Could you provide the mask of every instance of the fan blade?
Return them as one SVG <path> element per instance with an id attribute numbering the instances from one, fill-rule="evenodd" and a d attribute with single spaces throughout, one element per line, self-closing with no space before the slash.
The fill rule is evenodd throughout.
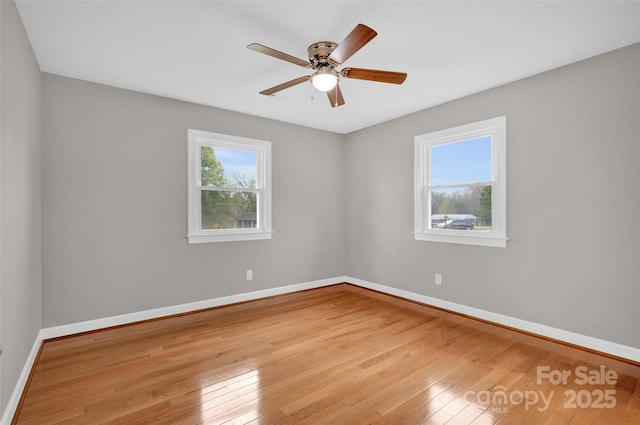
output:
<path id="1" fill-rule="evenodd" d="M 340 73 L 343 77 L 348 78 L 365 80 L 388 83 L 401 84 L 405 81 L 407 75 L 406 73 L 387 71 L 367 69 L 357 68 L 343 68 Z"/>
<path id="2" fill-rule="evenodd" d="M 281 84 L 265 90 L 261 91 L 260 94 L 267 95 L 271 95 L 275 93 L 280 91 L 302 83 L 307 81 L 312 77 L 308 76 L 304 76 Z"/>
<path id="3" fill-rule="evenodd" d="M 328 56 L 329 60 L 338 64 L 342 64 L 376 36 L 377 32 L 370 28 L 362 24 L 358 24 L 352 31 L 343 41 L 339 43 L 337 48 Z"/>
<path id="4" fill-rule="evenodd" d="M 331 105 L 331 107 L 336 107 L 344 105 L 345 103 L 339 84 L 337 84 L 334 88 L 328 91 L 327 92 L 328 97 Z"/>
<path id="5" fill-rule="evenodd" d="M 252 43 L 247 46 L 248 49 L 270 56 L 295 64 L 300 66 L 309 68 L 311 65 L 309 61 L 306 61 L 287 54 L 271 48 L 258 43 Z"/>

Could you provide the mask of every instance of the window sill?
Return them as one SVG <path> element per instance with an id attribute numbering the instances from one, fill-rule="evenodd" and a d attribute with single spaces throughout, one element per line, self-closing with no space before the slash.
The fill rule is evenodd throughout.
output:
<path id="1" fill-rule="evenodd" d="M 461 244 L 492 247 L 505 248 L 507 245 L 508 237 L 476 233 L 468 233 L 464 231 L 438 231 L 438 233 L 414 233 L 415 240 L 420 241 L 424 241 Z M 458 232 L 465 232 L 465 234 L 458 234 Z"/>
<path id="2" fill-rule="evenodd" d="M 199 234 L 187 235 L 188 243 L 191 244 L 207 243 L 226 242 L 240 241 L 263 240 L 271 239 L 272 233 L 274 232 L 253 231 L 251 232 L 219 232 L 208 234 Z"/>

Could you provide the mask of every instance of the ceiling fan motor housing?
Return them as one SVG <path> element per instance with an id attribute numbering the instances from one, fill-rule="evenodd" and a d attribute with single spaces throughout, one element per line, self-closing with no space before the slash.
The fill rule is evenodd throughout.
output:
<path id="1" fill-rule="evenodd" d="M 321 41 L 312 44 L 308 47 L 308 51 L 309 59 L 314 69 L 323 66 L 334 66 L 338 64 L 329 60 L 329 55 L 338 47 L 337 43 L 329 41 Z"/>

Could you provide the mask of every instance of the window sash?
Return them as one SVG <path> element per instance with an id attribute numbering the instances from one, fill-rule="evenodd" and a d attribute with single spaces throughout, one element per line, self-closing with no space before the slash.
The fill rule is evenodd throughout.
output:
<path id="1" fill-rule="evenodd" d="M 213 186 L 207 185 L 205 186 L 201 185 L 197 188 L 200 190 L 220 191 L 241 192 L 249 192 L 258 193 L 263 190 L 259 188 L 247 188 L 231 186 Z"/>
<path id="2" fill-rule="evenodd" d="M 212 133 L 192 129 L 188 130 L 189 147 L 188 151 L 189 159 L 189 231 L 187 236 L 189 243 L 216 242 L 221 242 L 242 240 L 271 239 L 271 199 L 270 184 L 271 180 L 270 167 L 271 160 L 270 153 L 270 142 Z M 201 155 L 203 146 L 220 147 L 256 153 L 256 188 L 230 186 L 220 186 L 202 185 L 202 161 Z M 202 228 L 202 191 L 212 191 L 256 194 L 256 227 L 228 227 L 217 229 Z"/>

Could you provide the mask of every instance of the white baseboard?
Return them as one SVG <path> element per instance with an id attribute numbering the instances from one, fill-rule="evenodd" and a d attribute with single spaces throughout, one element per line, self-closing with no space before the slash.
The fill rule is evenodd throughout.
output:
<path id="1" fill-rule="evenodd" d="M 36 338 L 19 377 L 5 409 L 0 419 L 0 425 L 8 425 L 10 424 L 23 392 L 33 366 L 35 362 L 43 339 L 41 338 L 42 331 L 40 331 Z"/>
<path id="2" fill-rule="evenodd" d="M 210 308 L 263 298 L 336 284 L 345 282 L 345 277 L 338 277 L 273 288 L 245 293 L 187 303 L 120 315 L 41 329 L 43 339 L 48 339 L 132 323 L 140 321 L 148 320 Z"/>
<path id="3" fill-rule="evenodd" d="M 0 425 L 9 425 L 16 409 L 43 340 L 121 325 L 204 309 L 294 292 L 328 286 L 345 282 L 351 284 L 448 310 L 568 343 L 638 362 L 640 362 L 640 349 L 555 328 L 431 297 L 346 276 L 338 277 L 216 298 L 98 319 L 45 328 L 39 332 L 12 394 L 0 420 Z"/>
<path id="4" fill-rule="evenodd" d="M 32 349 L 27 359 L 7 405 L 0 419 L 0 425 L 9 425 L 14 415 L 35 361 L 41 344 L 44 340 L 121 325 L 204 309 L 273 296 L 332 285 L 346 282 L 346 276 L 319 280 L 239 294 L 148 310 L 115 316 L 91 320 L 64 325 L 45 328 L 41 329 L 37 336 Z"/>
<path id="5" fill-rule="evenodd" d="M 459 304 L 411 292 L 350 277 L 345 277 L 345 281 L 351 284 L 422 303 L 470 316 L 513 328 L 593 350 L 636 362 L 640 362 L 640 348 L 628 346 L 544 325 Z"/>

